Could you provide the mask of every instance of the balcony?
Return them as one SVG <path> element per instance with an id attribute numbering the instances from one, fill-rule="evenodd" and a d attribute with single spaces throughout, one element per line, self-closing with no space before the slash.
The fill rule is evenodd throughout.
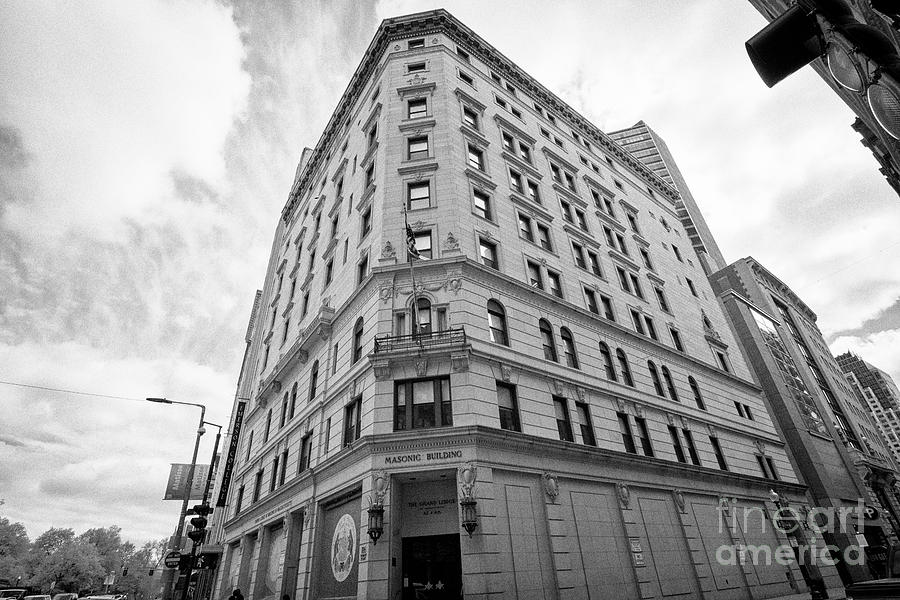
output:
<path id="1" fill-rule="evenodd" d="M 376 378 L 380 380 L 390 379 L 393 366 L 406 362 L 414 361 L 417 375 L 423 377 L 427 374 L 429 357 L 449 356 L 453 373 L 468 371 L 469 345 L 463 327 L 444 330 L 424 332 L 408 335 L 375 337 L 374 348 L 370 357 L 375 370 Z"/>

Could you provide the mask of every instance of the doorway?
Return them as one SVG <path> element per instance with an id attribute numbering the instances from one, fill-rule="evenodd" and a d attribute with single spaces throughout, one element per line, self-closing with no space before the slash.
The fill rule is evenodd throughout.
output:
<path id="1" fill-rule="evenodd" d="M 449 534 L 417 537 L 403 537 L 402 544 L 403 600 L 457 600 L 462 597 L 462 583 L 460 545 L 459 534 Z"/>

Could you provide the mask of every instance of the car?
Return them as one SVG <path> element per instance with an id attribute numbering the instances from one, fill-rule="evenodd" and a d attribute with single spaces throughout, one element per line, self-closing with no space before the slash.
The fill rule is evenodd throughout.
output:
<path id="1" fill-rule="evenodd" d="M 57 593 L 52 596 L 52 600 L 78 600 L 78 595 L 75 593 Z"/>
<path id="2" fill-rule="evenodd" d="M 0 589 L 0 598 L 4 599 L 8 599 L 21 600 L 29 592 L 23 588 L 7 588 L 5 589 Z"/>
<path id="3" fill-rule="evenodd" d="M 27 595 L 29 596 L 25 596 L 23 600 L 51 600 L 51 596 L 49 595 Z"/>

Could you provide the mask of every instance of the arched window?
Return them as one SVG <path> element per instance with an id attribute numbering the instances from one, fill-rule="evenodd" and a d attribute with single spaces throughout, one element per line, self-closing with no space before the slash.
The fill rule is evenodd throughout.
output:
<path id="1" fill-rule="evenodd" d="M 417 321 L 416 325 L 418 329 L 413 333 L 429 334 L 432 330 L 432 319 L 431 302 L 426 298 L 418 298 L 416 302 L 416 313 L 415 317 Z"/>
<path id="2" fill-rule="evenodd" d="M 490 333 L 490 339 L 492 342 L 509 346 L 509 341 L 507 331 L 507 326 L 505 312 L 502 306 L 498 301 L 492 299 L 487 302 L 488 321 Z"/>
<path id="3" fill-rule="evenodd" d="M 353 363 L 357 362 L 362 358 L 363 346 L 363 320 L 361 316 L 356 321 L 353 332 L 353 343 L 352 345 L 353 351 L 352 355 Z"/>
<path id="4" fill-rule="evenodd" d="M 577 369 L 580 368 L 575 344 L 573 336 L 570 330 L 563 326 L 560 330 L 561 337 L 563 341 L 565 358 L 567 366 Z"/>
<path id="5" fill-rule="evenodd" d="M 661 381 L 656 366 L 652 361 L 648 361 L 648 366 L 655 390 L 655 391 L 658 396 L 665 397 L 665 395 Z"/>
<path id="6" fill-rule="evenodd" d="M 604 364 L 605 373 L 607 378 L 612 381 L 617 381 L 617 377 L 610 349 L 606 343 L 601 341 L 599 344 L 600 351 Z"/>
<path id="7" fill-rule="evenodd" d="M 669 370 L 666 366 L 662 366 L 661 369 L 662 373 L 670 398 L 674 401 L 680 401 L 674 383 L 673 379 Z"/>
<path id="8" fill-rule="evenodd" d="M 696 404 L 702 410 L 706 410 L 705 403 L 703 399 L 698 385 L 695 379 L 690 375 L 688 379 Z"/>
<path id="9" fill-rule="evenodd" d="M 295 382 L 292 387 L 290 399 L 289 412 L 288 420 L 293 419 L 295 413 L 297 390 L 297 383 Z"/>
<path id="10" fill-rule="evenodd" d="M 309 395 L 309 401 L 311 402 L 315 396 L 317 391 L 318 378 L 319 370 L 319 361 L 317 360 L 313 363 L 310 374 Z"/>
<path id="11" fill-rule="evenodd" d="M 544 358 L 558 363 L 558 358 L 552 327 L 549 322 L 544 319 L 539 319 L 539 326 L 540 334 L 543 350 Z"/>
<path id="12" fill-rule="evenodd" d="M 626 354 L 623 349 L 617 348 L 616 354 L 622 374 L 623 383 L 631 387 L 635 387 L 634 381 Z"/>
<path id="13" fill-rule="evenodd" d="M 288 400 L 289 396 L 287 390 L 284 394 L 281 409 L 280 419 L 280 423 L 279 428 L 284 427 L 287 417 Z"/>

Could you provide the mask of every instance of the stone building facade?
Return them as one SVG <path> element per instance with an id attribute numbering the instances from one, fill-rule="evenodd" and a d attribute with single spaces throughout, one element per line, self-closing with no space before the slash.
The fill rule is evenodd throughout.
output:
<path id="1" fill-rule="evenodd" d="M 769 598 L 806 593 L 811 582 L 840 586 L 835 568 L 748 558 L 745 548 L 804 547 L 803 531 L 786 534 L 768 522 L 777 501 L 801 507 L 806 494 L 677 214 L 678 193 L 597 128 L 444 10 L 383 21 L 315 148 L 305 154 L 278 224 L 238 389 L 246 410 L 224 516 L 217 600 L 238 586 L 248 599 L 371 598 Z M 408 259 L 407 221 L 419 259 Z"/>
<path id="2" fill-rule="evenodd" d="M 794 469 L 808 487 L 812 506 L 828 507 L 855 506 L 862 500 L 868 510 L 865 520 L 845 535 L 828 535 L 829 542 L 843 548 L 856 546 L 859 541 L 854 533 L 864 534 L 867 542 L 866 552 L 872 575 L 881 576 L 888 545 L 897 542 L 900 504 L 893 486 L 896 476 L 896 466 L 874 420 L 847 383 L 816 324 L 816 315 L 788 286 L 753 258 L 743 258 L 711 276 L 712 285 L 719 294 L 756 377 L 762 386 L 777 427 L 787 446 Z M 843 565 L 840 571 L 846 584 L 861 576 L 852 565 Z"/>

